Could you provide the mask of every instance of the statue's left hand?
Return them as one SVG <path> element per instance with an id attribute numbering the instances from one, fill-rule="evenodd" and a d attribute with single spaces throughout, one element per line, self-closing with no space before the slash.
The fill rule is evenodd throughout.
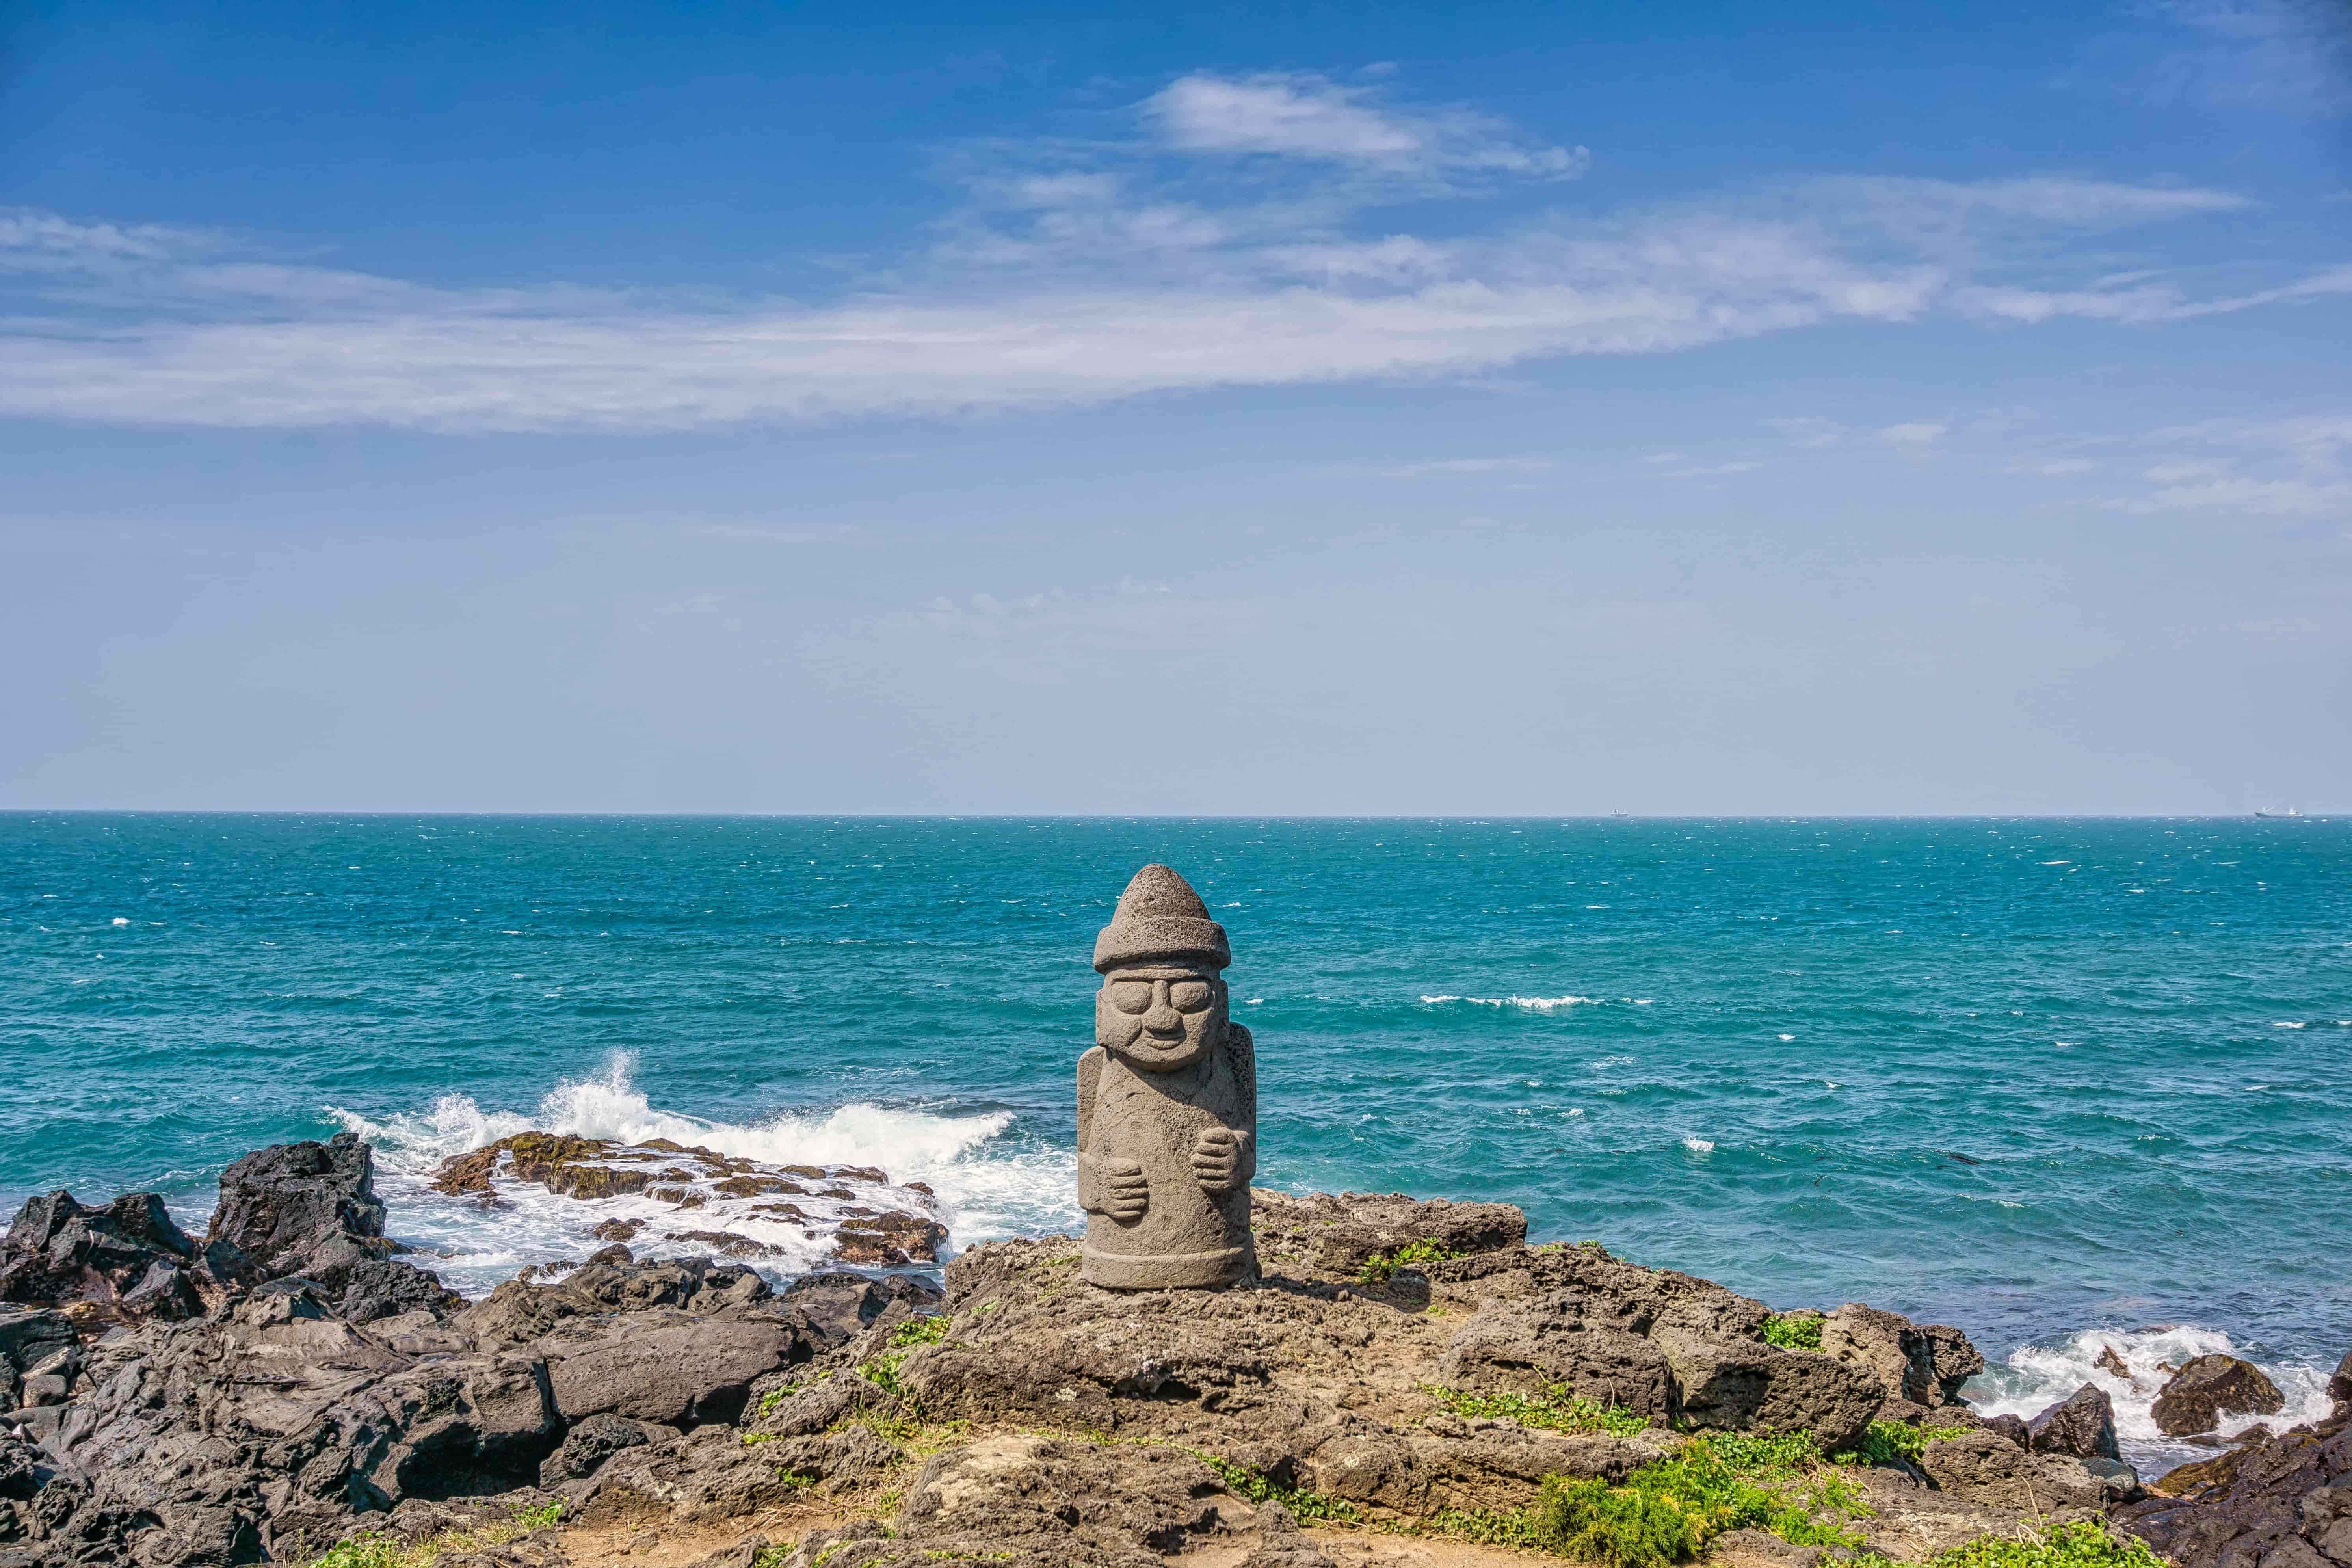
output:
<path id="1" fill-rule="evenodd" d="M 1230 1191 L 1242 1177 L 1243 1151 L 1240 1140 L 1233 1131 L 1220 1127 L 1203 1130 L 1197 1141 L 1191 1163 L 1198 1183 L 1207 1191 L 1220 1193 Z"/>

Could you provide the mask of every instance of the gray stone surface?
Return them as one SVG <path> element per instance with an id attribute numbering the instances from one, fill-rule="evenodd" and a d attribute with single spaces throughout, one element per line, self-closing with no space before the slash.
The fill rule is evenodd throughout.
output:
<path id="1" fill-rule="evenodd" d="M 2222 1411 L 2272 1415 L 2283 1409 L 2285 1396 L 2261 1370 L 2243 1359 L 2217 1353 L 2200 1356 L 2188 1363 L 2169 1380 L 2152 1404 L 2151 1412 L 2158 1429 L 2172 1436 L 2192 1436 L 2214 1430 Z"/>
<path id="2" fill-rule="evenodd" d="M 2033 1451 L 2066 1454 L 2081 1458 L 2120 1459 L 2112 1403 L 2108 1395 L 2095 1384 L 2085 1384 L 2066 1400 L 2052 1405 L 2028 1422 L 2029 1445 Z"/>
<path id="3" fill-rule="evenodd" d="M 1969 1377 L 1984 1369 L 1984 1360 L 1958 1329 L 1944 1325 L 1916 1325 L 1903 1316 L 1851 1302 L 1826 1315 L 1822 1325 L 1821 1352 L 1836 1361 L 1865 1370 L 1876 1377 L 1889 1396 L 1932 1407 L 1960 1404 L 1959 1389 Z"/>
<path id="4" fill-rule="evenodd" d="M 1223 970 L 1230 961 L 1229 940 L 1188 883 L 1167 866 L 1151 863 L 1135 874 L 1095 945 L 1094 966 L 1105 977 L 1096 1002 L 1097 1043 L 1078 1064 L 1079 1197 L 1088 1216 L 1082 1274 L 1091 1284 L 1117 1289 L 1221 1287 L 1255 1276 L 1249 1184 L 1255 1168 L 1255 1079 L 1253 1044 L 1248 1030 L 1231 1021 Z"/>

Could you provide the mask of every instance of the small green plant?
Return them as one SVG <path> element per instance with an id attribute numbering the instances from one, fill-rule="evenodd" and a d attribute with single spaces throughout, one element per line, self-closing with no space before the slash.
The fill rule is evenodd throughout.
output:
<path id="1" fill-rule="evenodd" d="M 536 1509 L 518 1509 L 511 1516 L 514 1523 L 523 1531 L 551 1527 L 558 1522 L 564 1506 L 560 1498 Z"/>
<path id="2" fill-rule="evenodd" d="M 403 1550 L 394 1537 L 382 1532 L 369 1532 L 339 1543 L 315 1561 L 311 1568 L 406 1568 L 416 1560 Z"/>
<path id="3" fill-rule="evenodd" d="M 778 1478 L 780 1484 L 795 1490 L 804 1489 L 816 1484 L 820 1478 L 795 1471 L 789 1468 L 780 1469 Z"/>
<path id="4" fill-rule="evenodd" d="M 1968 1428 L 1953 1426 L 1915 1426 L 1893 1421 L 1873 1420 L 1862 1440 L 1853 1448 L 1832 1456 L 1832 1462 L 1843 1465 L 1883 1465 L 1899 1458 L 1915 1464 L 1920 1460 L 1929 1441 L 1964 1436 Z"/>
<path id="5" fill-rule="evenodd" d="M 950 1319 L 943 1315 L 911 1318 L 895 1326 L 888 1338 L 889 1345 L 896 1348 L 910 1348 L 938 1342 L 947 1335 Z"/>
<path id="6" fill-rule="evenodd" d="M 1449 1247 L 1436 1239 L 1425 1237 L 1388 1251 L 1375 1253 L 1364 1262 L 1357 1278 L 1358 1284 L 1385 1285 L 1400 1267 L 1445 1261 L 1469 1255 L 1465 1250 Z"/>
<path id="7" fill-rule="evenodd" d="M 2101 1521 L 2088 1520 L 2030 1530 L 2015 1537 L 1985 1536 L 1938 1553 L 1928 1561 L 1928 1568 L 2165 1568 L 2165 1562 L 2142 1540 L 2112 1532 Z"/>
<path id="8" fill-rule="evenodd" d="M 1713 1539 L 1731 1530 L 1759 1527 L 1796 1544 L 1860 1548 L 1862 1540 L 1844 1522 L 1870 1512 L 1851 1480 L 1823 1468 L 1819 1452 L 1805 1436 L 1763 1437 L 1717 1432 L 1689 1441 L 1675 1453 L 1634 1471 L 1618 1487 L 1595 1479 L 1549 1477 L 1535 1502 L 1513 1513 L 1455 1511 L 1438 1514 L 1429 1523 L 1441 1531 L 1467 1539 L 1580 1558 L 1610 1568 L 1662 1568 L 1696 1557 Z M 2021 1564 L 1964 1564 L 1957 1568 L 2030 1568 Z M 2112 1568 L 2108 1565 L 2065 1564 L 2063 1568 Z"/>
<path id="9" fill-rule="evenodd" d="M 1822 1346 L 1822 1316 L 1812 1311 L 1769 1315 L 1762 1326 L 1762 1334 L 1767 1342 L 1784 1349 L 1820 1352 Z"/>
<path id="10" fill-rule="evenodd" d="M 760 1550 L 752 1559 L 751 1568 L 781 1568 L 792 1552 L 792 1548 L 782 1544 L 772 1544 Z"/>
<path id="11" fill-rule="evenodd" d="M 1252 1502 L 1280 1501 L 1297 1520 L 1352 1522 L 1360 1518 L 1359 1509 L 1347 1500 L 1318 1492 L 1284 1488 L 1258 1470 L 1197 1450 L 1195 1455 L 1214 1472 L 1228 1489 Z"/>
<path id="12" fill-rule="evenodd" d="M 1422 1389 L 1458 1415 L 1477 1418 L 1509 1417 L 1523 1426 L 1566 1432 L 1601 1432 L 1626 1437 L 1649 1428 L 1649 1418 L 1621 1407 L 1606 1406 L 1575 1396 L 1566 1384 L 1552 1384 L 1542 1396 L 1531 1396 L 1510 1392 L 1475 1394 L 1434 1384 L 1423 1384 Z"/>

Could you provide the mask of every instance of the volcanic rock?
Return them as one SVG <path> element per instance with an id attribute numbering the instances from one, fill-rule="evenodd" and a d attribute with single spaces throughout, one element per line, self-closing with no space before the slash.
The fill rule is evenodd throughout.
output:
<path id="1" fill-rule="evenodd" d="M 2066 1400 L 2050 1405 L 2028 1423 L 2029 1445 L 2034 1452 L 2066 1454 L 2081 1458 L 2120 1459 L 2112 1403 L 2106 1393 L 2093 1384 L 2085 1384 Z"/>
<path id="2" fill-rule="evenodd" d="M 782 1292 L 785 1302 L 803 1315 L 824 1338 L 830 1349 L 875 1326 L 888 1328 L 913 1316 L 929 1314 L 945 1299 L 941 1289 L 918 1274 L 889 1274 L 877 1279 L 846 1271 L 830 1271 L 796 1279 Z"/>
<path id="3" fill-rule="evenodd" d="M 2352 1563 L 2352 1426 L 2340 1412 L 2315 1426 L 2297 1426 L 2263 1440 L 2172 1471 L 2152 1484 L 2154 1496 L 2117 1515 L 2125 1527 L 2182 1568 L 2234 1568 L 2257 1563 L 2286 1568 L 2328 1568 Z"/>
<path id="4" fill-rule="evenodd" d="M 211 1287 L 210 1277 L 195 1246 L 171 1219 L 162 1198 L 153 1193 L 128 1194 L 98 1209 L 80 1205 L 68 1192 L 58 1191 L 26 1201 L 0 1244 L 0 1300 L 25 1302 L 90 1302 L 112 1304 L 121 1315 L 182 1319 L 203 1310 L 205 1300 L 196 1282 Z"/>
<path id="5" fill-rule="evenodd" d="M 1822 1325 L 1822 1352 L 1832 1359 L 1870 1372 L 1889 1396 L 1932 1407 L 1958 1403 L 1960 1385 L 1985 1367 L 1984 1360 L 1958 1329 L 1942 1325 L 1915 1325 L 1898 1315 L 1851 1302 L 1828 1314 Z"/>
<path id="6" fill-rule="evenodd" d="M 2207 1354 L 2189 1361 L 2168 1383 L 2153 1403 L 2152 1414 L 2158 1429 L 2170 1436 L 2187 1436 L 2214 1431 L 2221 1410 L 2273 1415 L 2284 1408 L 2284 1395 L 2259 1368 L 2242 1359 L 2222 1354 Z"/>
<path id="7" fill-rule="evenodd" d="M 225 1243 L 235 1250 L 244 1277 L 264 1279 L 343 1268 L 365 1258 L 382 1258 L 395 1249 L 383 1237 L 384 1205 L 373 1191 L 373 1151 L 354 1134 L 344 1131 L 324 1144 L 310 1141 L 271 1146 L 247 1155 L 229 1166 L 220 1180 L 220 1199 L 207 1232 L 207 1243 Z"/>

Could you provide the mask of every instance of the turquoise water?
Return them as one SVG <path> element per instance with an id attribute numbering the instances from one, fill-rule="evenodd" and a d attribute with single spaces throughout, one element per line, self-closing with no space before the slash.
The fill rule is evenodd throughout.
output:
<path id="1" fill-rule="evenodd" d="M 384 817 L 20 814 L 1 816 L 0 1203 L 63 1184 L 85 1197 L 154 1186 L 201 1214 L 219 1167 L 255 1144 L 358 1126 L 380 1141 L 394 1226 L 434 1242 L 468 1289 L 569 1245 L 555 1215 L 436 1209 L 415 1177 L 441 1155 L 525 1124 L 630 1135 L 681 1127 L 746 1153 L 870 1161 L 940 1186 L 961 1240 L 1071 1223 L 1072 1066 L 1090 1037 L 1090 940 L 1134 867 L 1161 858 L 1189 875 L 1233 934 L 1234 1008 L 1259 1042 L 1264 1184 L 1506 1199 L 1526 1205 L 1538 1238 L 1597 1238 L 1633 1257 L 1707 1274 L 1783 1306 L 1857 1299 L 1964 1326 L 1995 1351 L 2097 1328 L 2188 1322 L 2277 1363 L 2332 1361 L 2352 1343 L 2352 826 L 2323 820 L 1234 821 Z"/>

